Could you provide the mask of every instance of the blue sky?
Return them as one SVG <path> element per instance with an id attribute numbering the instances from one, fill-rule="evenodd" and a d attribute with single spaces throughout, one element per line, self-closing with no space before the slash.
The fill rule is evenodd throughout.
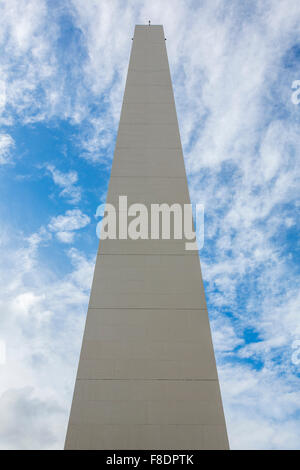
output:
<path id="1" fill-rule="evenodd" d="M 300 340 L 299 247 L 299 184 L 300 106 L 291 102 L 293 80 L 300 80 L 300 6 L 294 0 L 254 2 L 212 0 L 200 1 L 168 1 L 70 0 L 65 2 L 38 0 L 11 0 L 0 4 L 0 242 L 0 342 L 6 346 L 6 359 L 0 366 L 0 448 L 47 449 L 62 448 L 64 440 L 97 246 L 95 213 L 98 205 L 105 201 L 126 75 L 134 25 L 151 22 L 164 25 L 179 122 L 192 202 L 205 205 L 205 243 L 200 255 L 231 448 L 266 449 L 299 449 L 299 364 L 295 363 L 296 341 Z"/>

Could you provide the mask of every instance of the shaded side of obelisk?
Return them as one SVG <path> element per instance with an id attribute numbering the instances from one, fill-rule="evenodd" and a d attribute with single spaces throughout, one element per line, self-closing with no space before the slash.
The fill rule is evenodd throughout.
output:
<path id="1" fill-rule="evenodd" d="M 184 240 L 128 240 L 100 240 L 69 422 L 65 449 L 228 449 L 228 441 L 203 286 L 198 252 L 186 251 Z M 133 43 L 107 199 L 107 203 L 117 206 L 119 195 L 126 195 L 129 204 L 142 203 L 149 207 L 152 203 L 186 204 L 190 202 L 164 36 L 163 26 L 136 26 Z"/>

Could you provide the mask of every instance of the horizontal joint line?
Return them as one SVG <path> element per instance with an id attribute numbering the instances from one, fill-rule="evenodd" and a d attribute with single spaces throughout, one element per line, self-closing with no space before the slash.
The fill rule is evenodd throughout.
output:
<path id="1" fill-rule="evenodd" d="M 194 310 L 192 311 L 202 310 L 207 311 L 206 307 L 193 308 L 185 307 L 181 308 L 169 307 L 88 307 L 88 310 L 95 309 L 103 309 L 107 310 L 107 309 L 120 310 L 124 309 L 125 310 L 172 310 Z"/>
<path id="2" fill-rule="evenodd" d="M 129 379 L 123 378 L 125 379 L 119 378 L 96 378 L 92 379 L 86 378 L 76 378 L 77 381 L 81 380 L 98 381 L 102 380 L 111 381 L 212 381 L 217 383 L 218 379 L 176 379 L 156 378 L 144 378 L 146 379 L 140 378 L 127 378 Z"/>

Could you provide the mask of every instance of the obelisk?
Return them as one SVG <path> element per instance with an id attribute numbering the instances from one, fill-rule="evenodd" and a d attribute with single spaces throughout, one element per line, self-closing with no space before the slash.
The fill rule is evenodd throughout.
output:
<path id="1" fill-rule="evenodd" d="M 66 439 L 65 449 L 228 449 L 228 441 L 203 285 L 198 252 L 186 250 L 185 240 L 169 239 L 118 239 L 100 240 Z M 136 25 L 135 30 L 108 193 L 106 202 L 118 208 L 119 196 L 127 195 L 127 204 L 143 203 L 150 209 L 151 204 L 189 204 L 190 202 L 167 54 L 163 27 L 159 25 Z"/>

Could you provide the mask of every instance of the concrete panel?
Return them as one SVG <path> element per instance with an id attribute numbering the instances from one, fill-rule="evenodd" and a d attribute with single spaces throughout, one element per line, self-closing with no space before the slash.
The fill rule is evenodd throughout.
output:
<path id="1" fill-rule="evenodd" d="M 214 380 L 115 380 L 77 380 L 75 390 L 74 401 L 109 401 L 116 402 L 120 401 L 137 402 L 141 401 L 150 402 L 164 402 L 185 401 L 189 403 L 195 408 L 198 402 L 211 402 L 216 403 L 216 407 L 219 408 L 221 402 L 218 381 Z"/>
<path id="2" fill-rule="evenodd" d="M 200 332 L 198 341 L 190 342 L 192 341 L 156 341 L 146 334 L 137 338 L 137 340 L 132 340 L 123 335 L 121 340 L 114 340 L 108 339 L 85 341 L 81 354 L 82 359 L 116 359 L 119 357 L 130 359 L 161 360 L 166 361 L 174 360 L 179 362 L 181 359 L 189 361 L 198 361 L 199 358 L 210 354 L 211 343 L 207 338 L 207 331 L 205 335 Z"/>
<path id="3" fill-rule="evenodd" d="M 149 177 L 139 177 L 139 178 L 128 176 L 124 177 L 112 176 L 109 186 L 107 201 L 108 202 L 118 208 L 119 196 L 122 195 L 127 196 L 127 200 L 128 208 L 131 204 L 140 203 L 146 204 L 150 213 L 151 206 L 148 207 L 149 204 L 161 204 L 165 203 L 171 205 L 175 203 L 181 204 L 181 205 L 190 203 L 189 194 L 185 178 Z"/>
<path id="4" fill-rule="evenodd" d="M 122 450 L 131 449 L 158 449 L 162 450 L 166 449 L 171 450 L 181 449 L 210 450 L 222 450 L 228 448 L 228 441 L 226 435 L 226 429 L 225 425 L 130 425 L 114 425 L 84 424 L 82 423 L 78 425 L 70 425 L 70 436 L 66 442 L 66 449 L 79 449 L 83 450 L 88 449 L 94 450 L 103 449 L 111 449 L 111 443 L 114 442 L 114 448 Z"/>
<path id="5" fill-rule="evenodd" d="M 200 274 L 198 254 L 189 256 L 171 255 L 98 255 L 94 276 L 89 305 L 90 308 L 182 308 L 198 308 L 205 303 L 204 291 Z"/>
<path id="6" fill-rule="evenodd" d="M 156 342 L 196 343 L 194 342 L 206 341 L 210 343 L 209 324 L 207 314 L 205 307 L 201 309 L 192 310 L 186 309 L 127 309 L 123 308 L 119 309 L 90 309 L 88 313 L 85 330 L 85 338 L 87 341 L 106 340 L 122 341 L 125 337 L 127 341 L 139 341 L 142 337 L 144 342 L 146 338 Z M 155 327 L 158 320 L 161 328 Z"/>
<path id="7" fill-rule="evenodd" d="M 177 119 L 176 114 L 174 108 L 174 103 L 170 102 L 171 103 L 148 103 L 138 103 L 126 102 L 123 107 L 121 113 L 121 117 L 124 123 L 134 125 L 157 124 L 162 125 L 167 124 L 171 124 L 177 123 Z"/>
<path id="8" fill-rule="evenodd" d="M 90 401 L 74 400 L 74 411 L 72 418 L 71 424 L 76 424 L 85 423 L 96 424 L 100 422 L 104 424 L 128 424 L 163 425 L 165 424 L 176 425 L 180 424 L 185 425 L 217 425 L 223 423 L 223 412 L 220 402 L 218 407 L 209 402 L 205 402 L 197 401 L 197 409 L 185 400 L 173 401 L 169 400 L 163 401 L 124 401 L 120 400 L 116 401 L 98 401 Z"/>
<path id="9" fill-rule="evenodd" d="M 168 70 L 168 63 L 165 48 L 159 43 L 152 42 L 150 43 L 139 44 L 135 43 L 133 47 L 129 67 L 133 66 L 137 70 Z"/>
<path id="10" fill-rule="evenodd" d="M 168 85 L 127 85 L 126 90 L 124 97 L 124 104 L 131 103 L 131 104 L 138 103 L 149 103 L 158 104 L 156 103 L 172 104 L 174 101 L 173 92 Z"/>
<path id="11" fill-rule="evenodd" d="M 139 124 L 140 125 L 132 124 L 124 124 L 118 134 L 116 145 L 116 148 L 138 148 L 142 147 L 155 148 L 171 148 L 180 149 L 181 147 L 179 132 L 174 125 L 166 124 L 162 125 L 156 124 L 149 125 Z"/>
<path id="12" fill-rule="evenodd" d="M 144 147 L 153 148 L 181 148 L 179 132 L 172 124 L 147 124 L 149 125 L 141 124 L 124 124 L 121 131 L 118 134 L 116 146 L 118 148 L 127 147 L 134 148 Z"/>
<path id="13" fill-rule="evenodd" d="M 129 86 L 135 86 L 140 85 L 145 86 L 149 85 L 154 86 L 171 86 L 171 80 L 169 70 L 166 69 L 162 70 L 141 70 L 131 69 L 127 77 L 126 87 Z"/>
<path id="14" fill-rule="evenodd" d="M 138 380 L 142 379 L 161 380 L 195 380 L 199 379 L 204 380 L 216 380 L 217 376 L 215 366 L 214 358 L 208 354 L 207 357 L 200 356 L 192 362 L 188 360 L 171 360 L 137 359 L 109 359 L 105 358 L 99 359 L 84 359 L 80 358 L 77 379 L 83 379 L 124 380 L 125 379 Z"/>
<path id="15" fill-rule="evenodd" d="M 179 177 L 183 178 L 185 174 L 184 162 L 183 161 L 181 149 L 162 149 L 156 148 L 151 149 L 143 147 L 138 149 L 129 149 L 125 148 L 121 149 L 116 149 L 113 163 L 111 176 L 147 177 L 166 177 L 170 178 L 175 177 Z"/>

